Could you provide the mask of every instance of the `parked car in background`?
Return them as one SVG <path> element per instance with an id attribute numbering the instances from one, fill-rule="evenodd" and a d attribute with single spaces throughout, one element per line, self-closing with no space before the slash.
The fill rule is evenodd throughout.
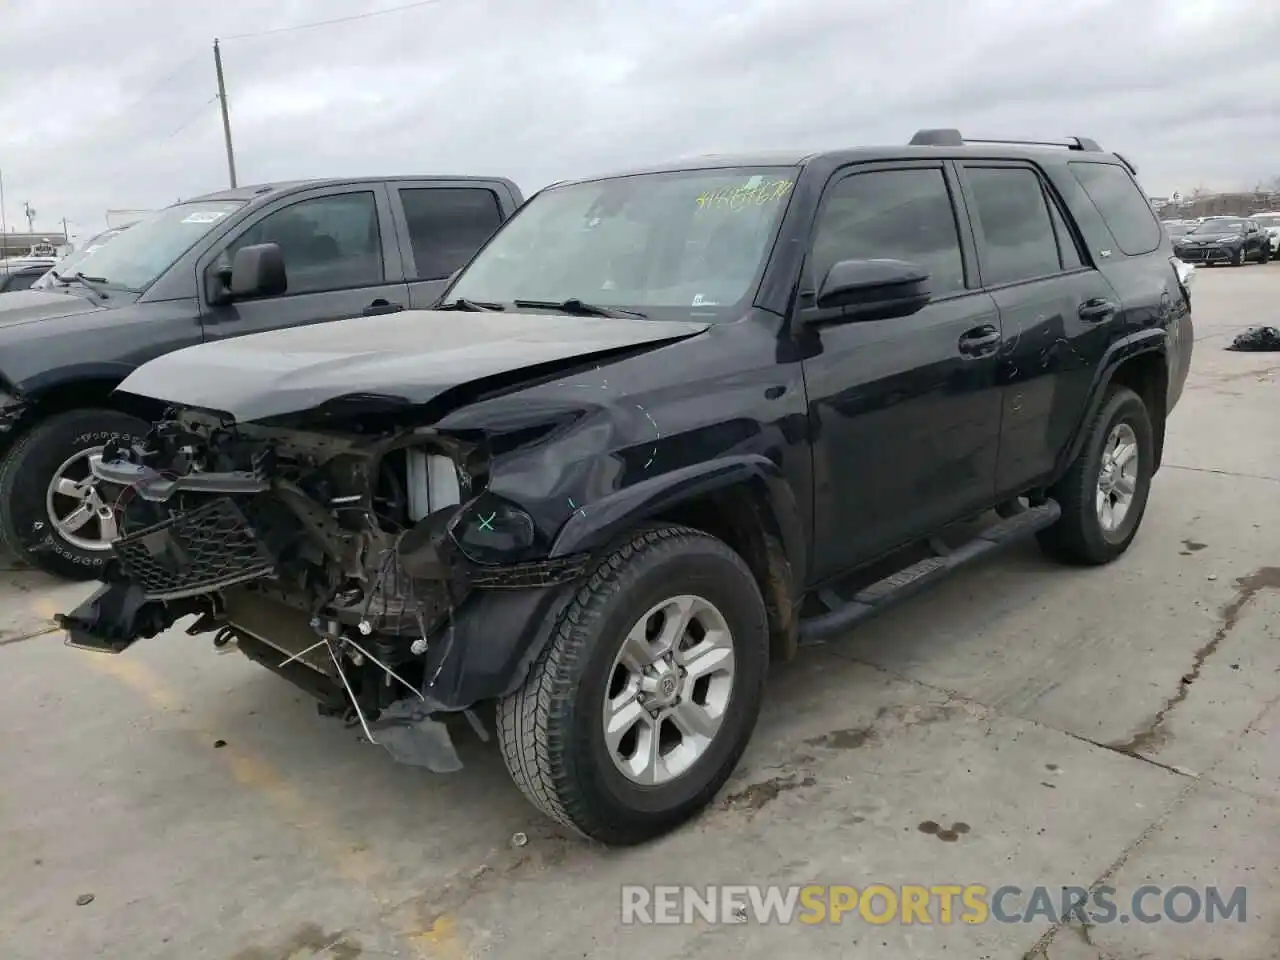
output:
<path id="1" fill-rule="evenodd" d="M 453 271 L 458 270 L 522 201 L 518 188 L 508 179 L 459 177 L 308 181 L 243 187 L 177 204 L 150 216 L 54 268 L 49 285 L 0 298 L 0 541 L 33 566 L 67 577 L 92 580 L 100 574 L 116 531 L 114 496 L 102 493 L 89 465 L 110 438 L 141 438 L 162 409 L 111 395 L 121 380 L 140 364 L 180 347 L 273 329 L 358 316 L 372 317 L 432 305 Z"/>
<path id="2" fill-rule="evenodd" d="M 1280 259 L 1280 212 L 1264 212 L 1253 215 L 1251 219 L 1267 232 L 1270 242 L 1272 259 Z"/>
<path id="3" fill-rule="evenodd" d="M 81 249 L 75 250 L 63 257 L 52 266 L 58 274 L 73 274 L 79 270 L 78 265 L 108 242 L 111 238 L 120 234 L 129 227 L 110 228 L 90 238 Z M 47 271 L 30 288 L 35 289 L 48 289 L 59 285 L 58 279 Z"/>
<path id="4" fill-rule="evenodd" d="M 57 263 L 56 259 L 47 257 L 28 257 L 9 258 L 0 260 L 0 294 L 30 289 L 34 285 Z"/>
<path id="5" fill-rule="evenodd" d="M 401 760 L 446 773 L 462 766 L 442 717 L 496 701 L 497 732 L 507 770 L 530 801 L 554 820 L 605 843 L 637 843 L 667 831 L 708 805 L 738 764 L 758 718 L 771 656 L 787 659 L 800 643 L 828 641 L 998 548 L 1037 535 L 1049 556 L 1091 566 L 1119 558 L 1137 534 L 1163 453 L 1166 420 L 1184 390 L 1194 341 L 1190 304 L 1166 238 L 1126 161 L 1080 138 L 1070 148 L 966 142 L 957 130 L 932 130 L 898 146 L 697 159 L 549 187 L 530 200 L 462 270 L 433 311 L 283 330 L 176 351 L 140 367 L 119 388 L 167 406 L 169 414 L 137 445 L 110 444 L 94 471 L 128 496 L 102 589 L 60 621 L 73 645 L 115 654 L 193 614 L 187 634 L 207 633 L 289 679 Z M 265 253 L 252 252 L 233 288 L 278 272 Z M 960 543 L 955 521 L 985 519 Z"/>
<path id="6" fill-rule="evenodd" d="M 1196 224 L 1196 221 L 1174 220 L 1161 221 L 1162 226 L 1171 238 L 1176 238 L 1190 232 Z"/>
<path id="7" fill-rule="evenodd" d="M 1186 262 L 1205 265 L 1222 264 L 1241 266 L 1250 261 L 1265 263 L 1270 260 L 1272 251 L 1271 238 L 1257 223 L 1248 218 L 1228 217 L 1216 217 L 1203 220 L 1187 233 L 1173 239 L 1175 256 Z"/>

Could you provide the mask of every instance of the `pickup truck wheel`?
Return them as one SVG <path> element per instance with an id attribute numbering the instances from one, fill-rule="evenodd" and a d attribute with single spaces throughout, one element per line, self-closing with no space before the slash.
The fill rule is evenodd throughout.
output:
<path id="1" fill-rule="evenodd" d="M 525 796 L 546 815 L 594 840 L 619 845 L 640 843 L 671 830 L 707 805 L 735 769 L 757 721 L 768 663 L 768 638 L 765 606 L 753 575 L 739 556 L 720 540 L 684 527 L 664 526 L 640 531 L 605 558 L 578 589 L 522 688 L 499 704 L 497 726 L 506 766 Z"/>
<path id="2" fill-rule="evenodd" d="M 1090 426 L 1078 458 L 1051 493 L 1063 508 L 1059 521 L 1038 535 L 1041 546 L 1049 555 L 1066 562 L 1090 565 L 1106 564 L 1124 552 L 1136 534 L 1146 507 L 1154 464 L 1153 430 L 1146 406 L 1136 393 L 1125 387 L 1112 388 Z"/>
<path id="3" fill-rule="evenodd" d="M 99 483 L 90 472 L 90 462 L 113 436 L 140 441 L 149 428 L 138 419 L 110 410 L 75 410 L 51 417 L 22 436 L 0 465 L 0 539 L 13 554 L 33 567 L 72 580 L 97 580 L 110 556 L 109 544 L 117 535 L 114 506 L 120 491 Z"/>

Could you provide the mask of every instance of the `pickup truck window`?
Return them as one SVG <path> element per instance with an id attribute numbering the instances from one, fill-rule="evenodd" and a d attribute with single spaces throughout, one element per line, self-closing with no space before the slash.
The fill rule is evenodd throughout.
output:
<path id="1" fill-rule="evenodd" d="M 979 254 L 984 285 L 991 285 L 1027 280 L 1054 274 L 1061 270 L 1058 245 L 1040 179 L 1033 170 L 1016 167 L 965 167 L 965 173 L 975 204 L 974 216 L 981 228 L 982 239 Z"/>
<path id="2" fill-rule="evenodd" d="M 1155 250 L 1161 242 L 1162 234 L 1158 221 L 1145 196 L 1124 168 L 1119 165 L 1084 161 L 1069 162 L 1073 174 L 1098 210 L 1119 249 L 1126 255 L 1141 255 Z"/>
<path id="3" fill-rule="evenodd" d="M 534 197 L 504 226 L 450 288 L 449 297 L 510 304 L 515 299 L 560 302 L 571 299 L 650 314 L 687 315 L 695 311 L 700 318 L 729 319 L 734 308 L 755 291 L 798 171 L 789 167 L 740 167 L 653 173 L 574 183 L 548 188 Z"/>
<path id="4" fill-rule="evenodd" d="M 323 196 L 300 201 L 269 214 L 238 237 L 223 254 L 229 261 L 240 247 L 269 242 L 279 244 L 284 258 L 289 295 L 320 292 L 381 284 L 385 276 L 375 193 L 362 191 Z"/>
<path id="5" fill-rule="evenodd" d="M 829 189 L 820 213 L 810 263 L 810 278 L 815 287 L 834 263 L 849 259 L 891 258 L 915 262 L 928 271 L 933 295 L 943 295 L 965 289 L 965 278 L 958 230 L 950 193 L 941 170 L 920 168 L 857 173 L 842 180 Z"/>
<path id="6" fill-rule="evenodd" d="M 150 285 L 212 228 L 243 204 L 239 201 L 210 201 L 179 204 L 162 210 L 143 219 L 75 263 L 75 271 L 98 279 L 100 283 L 140 292 Z"/>
<path id="7" fill-rule="evenodd" d="M 491 190 L 480 188 L 434 188 L 401 188 L 399 192 L 409 230 L 415 274 L 412 278 L 421 281 L 443 279 L 465 264 L 503 222 L 497 198 Z"/>

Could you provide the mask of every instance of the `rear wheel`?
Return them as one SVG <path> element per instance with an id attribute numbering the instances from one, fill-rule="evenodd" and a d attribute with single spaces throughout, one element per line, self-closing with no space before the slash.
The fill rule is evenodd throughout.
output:
<path id="1" fill-rule="evenodd" d="M 752 573 L 738 555 L 718 539 L 686 528 L 666 526 L 639 532 L 605 558 L 579 589 L 521 689 L 498 705 L 498 731 L 507 768 L 526 797 L 549 817 L 591 838 L 610 844 L 637 844 L 671 830 L 707 805 L 735 769 L 757 721 L 768 662 L 768 639 L 764 604 Z"/>
<path id="2" fill-rule="evenodd" d="M 1042 547 L 1050 555 L 1067 562 L 1091 565 L 1107 563 L 1126 551 L 1137 531 L 1146 508 L 1154 465 L 1154 434 L 1147 408 L 1139 395 L 1125 387 L 1113 387 L 1093 420 L 1076 461 L 1050 493 L 1062 506 L 1062 515 L 1056 523 L 1038 535 Z"/>
<path id="3" fill-rule="evenodd" d="M 144 422 L 113 410 L 75 410 L 51 417 L 21 438 L 0 464 L 0 539 L 10 551 L 33 567 L 73 580 L 97 580 L 110 556 L 110 543 L 117 535 L 114 507 L 121 490 L 99 482 L 91 472 L 91 464 L 111 438 L 140 441 L 148 428 Z"/>

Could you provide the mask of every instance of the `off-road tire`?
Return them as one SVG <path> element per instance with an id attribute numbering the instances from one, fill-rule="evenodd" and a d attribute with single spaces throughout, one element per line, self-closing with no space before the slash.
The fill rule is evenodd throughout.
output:
<path id="1" fill-rule="evenodd" d="M 140 441 L 149 428 L 143 421 L 119 412 L 105 409 L 82 409 L 56 415 L 35 426 L 19 439 L 0 464 L 0 542 L 19 559 L 33 567 L 63 578 L 82 581 L 98 579 L 110 556 L 109 551 L 87 551 L 67 541 L 54 529 L 46 507 L 46 491 L 58 467 L 79 450 L 101 446 L 114 436 Z"/>
<path id="2" fill-rule="evenodd" d="M 497 731 L 507 769 L 524 795 L 547 816 L 591 839 L 614 845 L 639 844 L 677 827 L 709 804 L 737 766 L 758 718 L 768 664 L 768 635 L 765 606 L 756 581 L 745 562 L 723 542 L 698 531 L 674 525 L 642 529 L 621 542 L 584 580 L 562 615 L 522 688 L 497 705 Z M 623 636 L 645 612 L 668 596 L 697 593 L 717 606 L 734 636 L 735 680 L 722 726 L 704 755 L 684 775 L 657 787 L 641 787 L 627 780 L 617 770 L 604 745 L 602 724 L 603 700 L 612 666 Z"/>
<path id="3" fill-rule="evenodd" d="M 1057 522 L 1037 535 L 1045 554 L 1064 562 L 1081 565 L 1100 565 L 1110 562 L 1127 550 L 1141 523 L 1148 500 L 1154 463 L 1154 433 L 1149 413 L 1141 397 L 1126 387 L 1113 385 L 1087 429 L 1085 440 L 1079 454 L 1065 475 L 1048 493 L 1061 505 L 1062 513 Z M 1095 500 L 1104 446 L 1113 428 L 1126 421 L 1133 430 L 1138 446 L 1139 465 L 1134 497 L 1127 515 L 1113 536 L 1105 535 L 1098 516 Z"/>

